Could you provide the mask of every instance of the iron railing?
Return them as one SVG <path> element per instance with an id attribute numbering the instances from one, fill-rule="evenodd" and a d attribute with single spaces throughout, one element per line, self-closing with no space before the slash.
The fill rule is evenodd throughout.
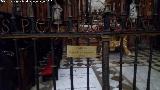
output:
<path id="1" fill-rule="evenodd" d="M 92 38 L 101 38 L 102 44 L 102 90 L 110 90 L 110 84 L 109 77 L 110 79 L 109 73 L 110 75 L 109 66 L 109 56 L 110 52 L 109 51 L 110 37 L 114 35 L 114 36 L 118 36 L 121 38 L 120 41 L 120 69 L 119 76 L 120 74 L 119 81 L 119 90 L 122 90 L 122 79 L 123 73 L 122 75 L 123 69 L 122 70 L 123 62 L 123 36 L 125 35 L 130 36 L 134 36 L 135 38 L 134 42 L 135 46 L 134 45 L 135 52 L 134 69 L 133 86 L 133 90 L 137 90 L 136 82 L 138 56 L 138 37 L 143 36 L 149 36 L 150 43 L 149 48 L 150 52 L 149 57 L 149 65 L 147 82 L 147 86 L 146 90 L 153 90 L 150 87 L 151 68 L 152 62 L 153 49 L 152 45 L 153 37 L 156 36 L 160 35 L 160 31 L 158 29 L 160 28 L 151 28 L 154 30 L 145 31 L 145 29 L 138 27 L 132 28 L 128 31 L 125 26 L 123 26 L 122 30 L 118 32 L 110 31 L 109 32 L 110 27 L 110 23 L 106 24 L 106 22 L 110 21 L 109 18 L 113 15 L 109 14 L 111 15 L 106 14 L 104 17 L 104 28 L 101 32 L 72 32 L 73 28 L 72 25 L 73 27 L 72 17 L 69 17 L 67 23 L 68 30 L 65 31 L 67 32 L 57 32 L 55 33 L 51 31 L 42 33 L 37 32 L 35 27 L 35 23 L 34 12 L 33 8 L 31 8 L 32 14 L 29 18 L 27 18 L 31 24 L 29 29 L 31 33 L 21 32 L 23 31 L 17 29 L 17 20 L 15 14 L 14 8 L 15 8 L 13 4 L 13 11 L 11 17 L 12 24 L 8 24 L 12 26 L 11 31 L 3 32 L 1 32 L 0 39 L 3 40 L 12 40 L 14 41 L 16 61 L 17 63 L 15 68 L 13 69 L 17 71 L 18 78 L 18 82 L 19 90 L 24 90 L 21 86 L 23 79 L 22 81 L 21 72 L 22 68 L 20 64 L 20 53 L 19 49 L 20 49 L 18 42 L 21 40 L 31 39 L 30 43 L 32 44 L 33 53 L 34 57 L 34 76 L 35 80 L 34 81 L 36 85 L 36 89 L 39 90 L 39 74 L 40 66 L 39 66 L 37 50 L 38 50 L 37 45 L 38 47 L 37 41 L 44 38 L 49 40 L 51 48 L 51 53 L 52 61 L 55 62 L 54 58 L 55 56 L 54 45 L 55 41 L 54 43 L 55 38 L 60 38 L 62 39 L 67 38 L 68 42 L 68 44 L 72 45 L 72 39 L 77 38 L 82 38 L 82 37 L 87 39 L 87 45 L 91 45 L 89 39 Z M 71 86 L 71 90 L 74 90 L 74 86 L 73 77 L 74 73 L 73 72 L 73 58 L 69 58 L 70 62 L 70 70 Z M 53 70 L 56 69 L 56 75 L 54 72 L 52 75 L 54 90 L 56 90 L 56 81 L 58 70 L 58 65 L 52 65 Z M 89 77 L 90 59 L 88 58 L 87 58 L 87 90 L 91 90 L 89 88 L 90 84 Z M 48 14 L 48 25 L 50 31 L 51 29 L 51 18 L 50 13 L 49 11 Z M 1 74 L 6 68 L 0 66 L 0 70 Z M 10 55 L 8 52 L 7 54 L 2 51 L 1 54 L 3 55 Z M 122 25 L 124 25 L 125 25 L 126 21 L 122 21 Z M 50 7 L 50 6 L 49 1 L 48 3 L 48 7 Z M 32 5 L 34 4 L 31 4 L 31 7 L 34 7 Z M 91 23 L 87 23 L 88 26 Z M 152 24 L 153 26 L 156 24 Z M 153 19 L 150 20 L 153 21 Z M 50 12 L 50 8 L 49 9 Z"/>

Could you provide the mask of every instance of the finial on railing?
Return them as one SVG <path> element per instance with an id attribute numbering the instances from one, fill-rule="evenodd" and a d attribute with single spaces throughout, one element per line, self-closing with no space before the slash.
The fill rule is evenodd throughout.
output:
<path id="1" fill-rule="evenodd" d="M 160 20 L 159 22 L 158 11 L 158 0 L 154 0 L 153 7 L 153 15 L 152 13 L 153 21 L 153 25 L 155 28 L 156 29 L 160 28 L 159 24 Z"/>
<path id="2" fill-rule="evenodd" d="M 13 31 L 10 32 L 16 32 L 17 34 L 18 30 L 16 24 L 16 23 L 15 19 L 16 21 L 15 13 L 16 9 L 15 11 L 16 5 L 15 4 L 15 0 L 12 0 L 12 5 L 13 3 L 12 8 L 12 12 L 11 19 L 12 23 L 11 26 Z"/>
<path id="3" fill-rule="evenodd" d="M 50 5 L 51 1 L 52 0 L 48 0 L 47 3 L 47 11 L 48 13 L 47 14 L 49 20 L 51 17 L 51 3 Z"/>
<path id="4" fill-rule="evenodd" d="M 156 16 L 158 15 L 158 0 L 154 0 L 153 7 L 153 15 Z"/>
<path id="5" fill-rule="evenodd" d="M 52 28 L 51 27 L 51 0 L 48 0 L 47 5 L 47 10 L 48 14 L 47 12 L 48 24 L 48 28 L 49 30 L 47 31 L 53 32 Z M 53 10 L 52 12 L 54 12 Z"/>
<path id="6" fill-rule="evenodd" d="M 126 27 L 126 23 L 127 19 L 126 21 L 127 16 L 126 12 L 126 8 L 125 4 L 127 4 L 123 1 L 125 0 L 122 0 L 121 3 L 121 17 L 120 15 L 121 23 L 121 28 L 122 26 L 121 31 L 123 31 Z M 134 2 L 134 1 L 133 0 L 133 2 Z"/>
<path id="7" fill-rule="evenodd" d="M 121 16 L 121 22 L 122 32 L 126 27 L 127 16 L 126 13 L 122 13 Z"/>
<path id="8" fill-rule="evenodd" d="M 29 5 L 29 15 L 31 22 L 31 33 L 35 33 L 36 31 L 35 26 L 35 22 L 34 18 L 35 20 L 34 15 L 34 11 L 33 0 L 31 0 L 30 4 Z"/>
<path id="9" fill-rule="evenodd" d="M 68 0 L 68 10 L 69 8 L 68 14 L 67 27 L 67 32 L 72 32 L 73 25 L 72 20 L 73 19 L 72 15 L 72 11 L 71 6 L 72 4 L 70 0 Z"/>
<path id="10" fill-rule="evenodd" d="M 34 13 L 33 4 L 33 0 L 29 3 L 28 11 L 29 10 L 28 12 L 29 14 L 28 13 L 29 17 L 34 17 Z"/>
<path id="11" fill-rule="evenodd" d="M 72 20 L 72 16 L 68 16 L 68 20 L 67 24 L 68 28 L 68 32 L 72 32 L 73 25 Z"/>
<path id="12" fill-rule="evenodd" d="M 111 11 L 107 5 L 105 8 L 103 18 L 104 16 L 104 32 L 110 31 L 110 21 Z"/>

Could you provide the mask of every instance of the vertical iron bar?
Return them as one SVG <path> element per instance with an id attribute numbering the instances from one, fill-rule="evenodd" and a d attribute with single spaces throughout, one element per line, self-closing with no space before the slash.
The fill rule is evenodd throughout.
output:
<path id="1" fill-rule="evenodd" d="M 3 80 L 2 78 L 3 78 L 2 72 L 3 74 L 4 67 L 0 67 L 0 81 L 1 81 L 0 84 L 2 84 L 2 82 L 5 82 L 1 80 Z M 3 87 L 0 87 L 0 90 L 3 90 Z"/>
<path id="2" fill-rule="evenodd" d="M 70 59 L 70 73 L 71 85 L 71 90 L 75 90 L 74 89 L 73 76 L 73 58 L 72 57 L 68 59 Z M 69 39 L 69 44 L 72 45 L 72 41 L 73 40 Z"/>
<path id="3" fill-rule="evenodd" d="M 87 5 L 86 5 L 86 20 L 88 25 L 88 29 L 90 29 L 90 25 L 91 25 L 91 0 L 86 0 L 86 3 Z M 90 81 L 89 80 L 91 80 L 89 78 L 91 78 L 89 77 L 89 72 L 90 72 L 89 69 L 90 68 L 90 59 L 89 58 L 87 58 L 87 90 L 90 90 Z M 87 46 L 89 46 L 90 45 L 90 39 L 89 38 L 87 38 Z M 89 2 L 88 1 L 89 1 Z M 89 30 L 88 30 L 89 31 Z"/>
<path id="4" fill-rule="evenodd" d="M 85 11 L 87 15 L 88 11 L 88 4 L 89 6 L 88 0 L 86 0 L 86 11 Z"/>
<path id="5" fill-rule="evenodd" d="M 90 85 L 89 82 L 90 84 L 89 77 L 90 79 L 89 74 L 90 70 L 89 72 L 90 64 L 90 60 L 91 59 L 87 58 L 87 90 L 90 90 Z M 87 39 L 87 43 L 88 47 L 90 45 L 89 42 L 90 44 L 90 39 L 88 37 Z"/>
<path id="6" fill-rule="evenodd" d="M 73 79 L 74 81 L 73 76 L 73 58 L 72 57 L 68 59 L 70 59 L 70 73 L 71 85 L 71 90 L 74 90 L 74 83 Z M 72 39 L 69 39 L 69 44 L 72 45 Z"/>
<path id="7" fill-rule="evenodd" d="M 119 90 L 122 90 L 123 86 L 122 88 L 122 81 L 123 77 L 122 72 L 123 74 L 122 70 L 123 72 L 122 65 L 123 61 L 122 63 L 123 59 L 123 38 L 124 37 L 120 36 L 120 67 L 119 80 Z M 126 22 L 125 24 L 126 20 L 125 16 L 126 14 L 126 10 L 124 10 L 124 0 L 122 0 L 121 3 L 122 4 L 121 9 L 121 24 L 122 28 L 121 31 L 124 31 L 125 27 L 125 26 Z"/>
<path id="8" fill-rule="evenodd" d="M 126 27 L 126 13 L 122 13 L 121 17 L 121 21 L 122 29 L 121 31 L 124 31 Z"/>
<path id="9" fill-rule="evenodd" d="M 22 81 L 21 76 L 21 70 L 20 72 L 21 68 L 20 65 L 21 67 L 20 62 L 19 55 L 18 44 L 16 39 L 14 39 L 15 50 L 16 58 L 16 64 L 17 62 L 16 68 L 18 79 L 18 86 L 19 84 L 18 88 L 21 89 L 22 82 L 21 79 Z"/>
<path id="10" fill-rule="evenodd" d="M 120 71 L 119 75 L 120 73 L 119 82 L 119 90 L 122 90 L 122 65 L 123 61 L 122 63 L 123 55 L 123 37 L 121 35 L 120 40 Z"/>
<path id="11" fill-rule="evenodd" d="M 135 36 L 135 54 L 134 67 L 134 71 L 133 84 L 133 90 L 136 90 L 136 81 L 137 77 L 136 79 L 137 72 L 137 68 L 138 54 L 138 38 L 139 37 Z"/>
<path id="12" fill-rule="evenodd" d="M 87 3 L 85 4 L 87 4 L 86 9 L 87 7 L 86 12 L 87 16 L 86 14 L 87 19 L 86 17 L 88 25 L 88 29 L 90 29 L 91 21 L 91 0 L 86 0 Z M 90 70 L 89 72 L 90 64 L 90 60 L 91 59 L 87 58 L 87 90 L 90 90 L 90 82 L 89 79 L 90 81 L 89 77 L 90 79 L 89 74 Z M 91 39 L 87 38 L 87 46 L 91 45 L 90 44 L 90 40 Z M 88 3 L 88 1 L 89 1 L 89 2 Z"/>
<path id="13" fill-rule="evenodd" d="M 52 64 L 52 72 L 53 82 L 54 90 L 56 90 L 56 85 L 55 72 L 54 74 L 55 69 L 58 69 L 53 66 L 55 65 L 54 62 L 55 62 L 54 57 L 54 47 L 52 46 L 54 46 L 53 42 L 54 44 L 54 40 L 55 39 L 51 38 L 51 52 Z"/>
<path id="14" fill-rule="evenodd" d="M 74 89 L 73 76 L 73 58 L 70 58 L 70 72 L 71 84 L 71 90 L 75 90 Z"/>
<path id="15" fill-rule="evenodd" d="M 77 9 L 78 13 L 77 18 L 78 16 L 77 21 L 77 26 L 76 30 L 77 28 L 76 32 L 79 32 L 80 18 L 80 2 L 82 1 L 78 0 L 77 0 L 78 2 L 77 6 L 78 5 Z"/>
<path id="16" fill-rule="evenodd" d="M 150 90 L 150 80 L 151 74 L 152 60 L 153 48 L 152 49 L 153 39 L 151 35 L 150 38 L 150 48 L 149 61 L 148 73 L 147 82 L 147 86 L 146 90 Z"/>
<path id="17" fill-rule="evenodd" d="M 91 1 L 93 0 L 88 0 L 90 1 L 89 4 L 89 15 L 91 15 L 92 11 L 92 5 Z"/>
<path id="18" fill-rule="evenodd" d="M 89 82 L 90 84 L 89 78 L 89 74 L 90 62 L 89 63 L 90 59 L 88 57 L 87 59 L 87 90 L 90 90 L 90 86 Z"/>
<path id="19" fill-rule="evenodd" d="M 33 50 L 34 54 L 34 58 L 35 68 L 35 78 L 36 90 L 39 90 L 39 78 L 38 71 L 38 67 L 37 54 L 37 47 L 36 40 L 37 39 L 33 38 L 33 46 L 34 50 L 33 48 L 34 52 Z"/>
<path id="20" fill-rule="evenodd" d="M 70 60 L 70 72 L 71 86 L 71 90 L 74 90 L 73 77 L 73 58 L 69 58 Z M 68 18 L 68 32 L 72 32 L 72 23 L 73 25 L 72 20 L 72 16 L 69 15 Z M 69 39 L 69 44 L 72 45 L 72 39 Z"/>
<path id="21" fill-rule="evenodd" d="M 56 49 L 57 47 L 58 46 L 54 43 L 56 43 L 56 39 L 51 38 L 52 40 L 52 44 L 54 45 L 50 46 L 53 48 L 52 54 L 53 52 L 53 56 L 52 56 L 54 60 L 56 66 L 55 67 L 55 71 L 54 69 L 55 74 L 55 78 L 57 81 L 59 77 L 58 76 L 58 70 L 60 66 L 58 65 L 60 64 L 58 60 L 59 60 L 59 58 L 56 53 L 57 51 L 55 51 L 60 49 Z M 52 47 L 53 46 L 55 47 Z M 58 52 L 59 52 L 60 51 L 58 51 Z M 55 55 L 55 56 L 54 57 L 54 55 Z"/>
<path id="22" fill-rule="evenodd" d="M 71 86 L 71 90 L 74 90 L 73 75 L 73 58 L 71 58 L 73 57 L 69 58 L 70 62 L 70 72 Z M 72 32 L 72 27 L 73 25 L 72 20 L 72 16 L 68 16 L 68 32 Z M 72 45 L 72 39 L 70 37 L 69 41 L 69 45 Z"/>
<path id="23" fill-rule="evenodd" d="M 71 86 L 71 90 L 74 90 L 73 75 L 73 58 L 71 58 L 73 57 L 69 58 L 70 62 L 70 72 Z M 72 27 L 73 25 L 72 20 L 72 16 L 68 16 L 68 32 L 72 32 Z M 70 37 L 69 41 L 69 45 L 72 45 L 72 39 Z"/>
<path id="24" fill-rule="evenodd" d="M 109 72 L 109 41 L 103 41 L 102 44 L 102 90 L 110 90 L 110 86 L 109 77 L 110 70 Z"/>

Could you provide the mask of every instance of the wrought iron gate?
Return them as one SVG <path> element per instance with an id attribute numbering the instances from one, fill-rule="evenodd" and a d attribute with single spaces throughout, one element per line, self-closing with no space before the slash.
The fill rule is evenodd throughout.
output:
<path id="1" fill-rule="evenodd" d="M 8 68 L 8 66 L 0 66 L 0 74 L 2 75 L 6 70 L 15 71 L 17 79 L 17 86 L 11 85 L 16 90 L 28 90 L 30 88 L 24 89 L 26 83 L 24 83 L 22 75 L 24 75 L 23 70 L 27 70 L 24 67 L 24 62 L 21 62 L 21 60 L 26 58 L 34 60 L 31 70 L 34 69 L 31 73 L 35 75 L 31 78 L 35 80 L 31 83 L 36 85 L 36 89 L 39 90 L 39 73 L 41 68 L 39 62 L 40 57 L 38 53 L 44 50 L 44 46 L 40 47 L 38 42 L 45 39 L 48 43 L 47 47 L 50 52 L 51 58 L 51 62 L 57 62 L 51 65 L 52 75 L 54 90 L 56 90 L 56 79 L 58 79 L 58 75 L 59 61 L 54 61 L 62 59 L 62 49 L 64 45 L 60 47 L 55 45 L 55 43 L 65 41 L 67 45 L 73 45 L 74 40 L 78 46 L 78 38 L 86 38 L 87 44 L 85 45 L 90 45 L 90 38 L 100 38 L 101 42 L 102 54 L 102 90 L 110 90 L 110 69 L 109 64 L 110 45 L 112 36 L 116 36 L 120 38 L 119 40 L 120 52 L 119 65 L 120 69 L 119 76 L 120 74 L 119 81 L 119 90 L 122 90 L 122 84 L 123 68 L 122 70 L 123 62 L 123 47 L 124 39 L 123 41 L 124 36 L 133 36 L 134 42 L 134 69 L 133 86 L 133 90 L 137 90 L 136 81 L 138 58 L 139 47 L 138 45 L 140 36 L 149 36 L 149 49 L 148 72 L 147 85 L 146 90 L 150 90 L 150 82 L 152 62 L 153 48 L 153 37 L 160 35 L 159 28 L 156 22 L 153 18 L 149 19 L 145 19 L 144 17 L 138 17 L 137 21 L 139 22 L 139 23 L 132 23 L 127 15 L 122 15 L 118 17 L 114 14 L 110 12 L 106 12 L 100 20 L 95 24 L 96 30 L 93 24 L 94 20 L 90 19 L 92 18 L 89 13 L 86 13 L 85 18 L 89 18 L 87 20 L 82 18 L 81 20 L 74 21 L 69 15 L 68 20 L 64 26 L 65 30 L 64 32 L 53 32 L 52 29 L 51 13 L 48 12 L 48 20 L 46 20 L 44 24 L 47 26 L 44 30 L 40 31 L 37 28 L 39 24 L 42 28 L 42 24 L 37 22 L 35 16 L 34 18 L 33 0 L 32 1 L 31 8 L 30 17 L 23 17 L 15 15 L 15 3 L 13 3 L 13 9 L 12 14 L 1 13 L 1 27 L 2 25 L 0 39 L 5 42 L 10 40 L 12 46 L 5 46 L 1 47 L 1 61 L 5 57 L 10 57 L 14 56 L 16 64 L 13 68 Z M 70 74 L 71 86 L 71 90 L 74 90 L 73 74 L 73 58 L 67 58 L 70 62 Z M 87 90 L 90 90 L 89 72 L 90 64 L 90 60 L 91 59 L 87 58 Z M 28 48 L 30 56 L 26 57 L 22 57 L 25 53 L 26 48 L 27 50 Z M 115 20 L 119 21 L 119 27 L 112 25 L 115 23 L 109 23 L 112 21 L 114 22 Z M 50 1 L 47 2 L 49 12 L 51 9 L 50 5 Z M 60 51 L 60 56 L 55 56 L 56 51 Z M 26 28 L 29 30 L 25 31 L 22 29 Z M 25 25 L 21 27 L 18 26 L 21 24 Z M 142 26 L 138 26 L 140 22 L 141 23 Z M 155 16 L 159 12 L 155 12 Z M 21 21 L 23 23 L 17 23 Z M 8 47 L 12 47 L 7 50 Z M 55 47 L 58 48 L 60 49 L 55 49 Z M 23 43 L 25 45 L 20 45 Z M 9 88 L 5 90 L 10 90 Z M 0 79 L 3 80 L 3 78 Z"/>

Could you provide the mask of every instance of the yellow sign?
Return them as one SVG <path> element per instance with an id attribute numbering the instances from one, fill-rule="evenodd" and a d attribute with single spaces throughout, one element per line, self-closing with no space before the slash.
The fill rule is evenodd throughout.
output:
<path id="1" fill-rule="evenodd" d="M 72 46 L 68 45 L 67 48 L 67 57 L 80 58 L 89 58 L 96 57 L 97 56 L 96 52 L 97 48 L 97 46 Z"/>

